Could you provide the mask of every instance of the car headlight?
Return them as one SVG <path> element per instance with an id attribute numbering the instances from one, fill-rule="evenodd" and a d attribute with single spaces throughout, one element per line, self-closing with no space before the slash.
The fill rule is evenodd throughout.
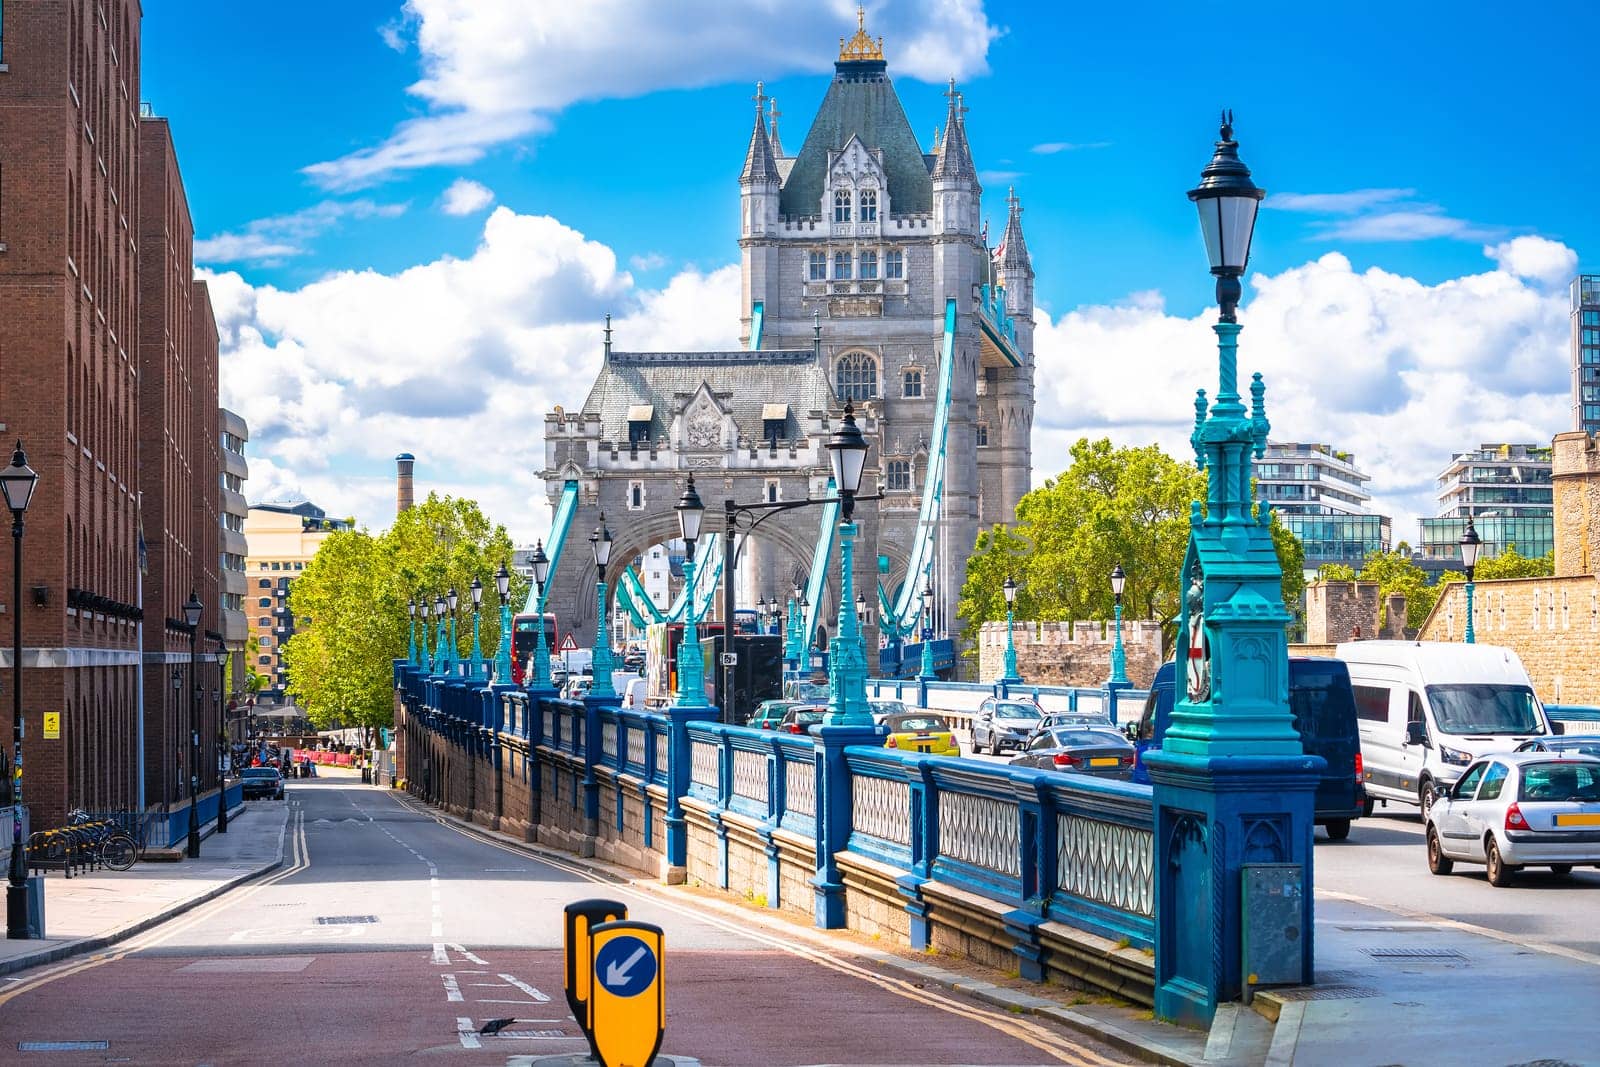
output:
<path id="1" fill-rule="evenodd" d="M 1466 766 L 1472 761 L 1471 753 L 1440 745 L 1439 752 L 1441 760 L 1448 764 L 1458 766 Z"/>

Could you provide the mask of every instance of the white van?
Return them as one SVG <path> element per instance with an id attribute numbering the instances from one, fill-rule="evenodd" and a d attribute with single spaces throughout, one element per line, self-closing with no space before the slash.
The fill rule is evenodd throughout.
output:
<path id="1" fill-rule="evenodd" d="M 1368 815 L 1375 799 L 1419 805 L 1425 819 L 1437 791 L 1454 783 L 1475 758 L 1493 752 L 1509 752 L 1528 739 L 1555 732 L 1533 690 L 1531 680 L 1513 649 L 1490 645 L 1449 642 L 1365 641 L 1338 644 L 1336 656 L 1347 664 L 1356 702 Z"/>

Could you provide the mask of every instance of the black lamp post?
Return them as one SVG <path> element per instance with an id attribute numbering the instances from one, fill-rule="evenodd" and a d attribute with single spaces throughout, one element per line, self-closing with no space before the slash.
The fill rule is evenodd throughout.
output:
<path id="1" fill-rule="evenodd" d="M 13 822 L 13 842 L 8 870 L 7 907 L 7 937 L 13 939 L 27 939 L 30 931 L 27 879 L 22 834 L 22 756 L 23 734 L 22 689 L 22 543 L 24 531 L 24 517 L 39 476 L 29 467 L 19 439 L 9 466 L 0 471 L 0 486 L 13 519 L 12 532 L 14 545 L 13 594 L 10 610 L 13 618 L 12 664 L 13 668 L 13 735 L 14 753 L 11 771 L 11 802 L 15 807 Z"/>
<path id="2" fill-rule="evenodd" d="M 218 668 L 218 688 L 213 691 L 217 694 L 218 730 L 218 749 L 217 756 L 219 803 L 216 832 L 222 834 L 227 832 L 228 824 L 228 810 L 226 794 L 226 764 L 225 760 L 230 741 L 222 701 L 222 686 L 223 674 L 229 653 L 222 643 L 218 641 L 214 655 Z"/>
<path id="3" fill-rule="evenodd" d="M 1127 678 L 1125 652 L 1122 636 L 1122 611 L 1126 574 L 1119 561 L 1111 572 L 1110 580 L 1115 602 L 1115 642 L 1112 654 L 1110 675 L 1106 686 L 1127 686 L 1131 684 Z"/>
<path id="4" fill-rule="evenodd" d="M 865 685 L 867 674 L 865 654 L 859 628 L 849 606 L 853 596 L 854 541 L 857 531 L 852 517 L 863 474 L 868 445 L 855 420 L 853 406 L 847 402 L 840 425 L 827 442 L 836 488 L 840 498 L 839 538 L 840 542 L 841 586 L 838 634 L 831 651 L 830 671 L 833 681 L 828 724 L 836 726 L 872 726 L 874 722 L 867 702 Z"/>
<path id="5" fill-rule="evenodd" d="M 197 800 L 198 796 L 200 751 L 199 736 L 199 701 L 197 639 L 203 606 L 193 589 L 190 597 L 183 607 L 184 617 L 189 630 L 190 644 L 190 742 L 189 797 L 190 801 L 186 855 L 190 858 L 199 858 L 200 838 Z"/>
<path id="6" fill-rule="evenodd" d="M 680 534 L 686 545 L 684 565 L 685 601 L 684 628 L 677 655 L 677 685 L 674 702 L 680 707 L 703 707 L 707 705 L 704 687 L 704 665 L 698 635 L 698 619 L 695 607 L 695 551 L 706 509 L 690 474 L 675 509 L 679 522 Z"/>
<path id="7" fill-rule="evenodd" d="M 536 645 L 531 671 L 525 669 L 524 680 L 525 686 L 530 689 L 547 689 L 551 686 L 550 677 L 549 652 L 546 640 L 546 627 L 544 619 L 544 605 L 545 587 L 549 569 L 549 560 L 543 549 L 541 540 L 536 545 L 531 562 L 536 589 L 536 603 L 538 614 L 536 625 Z"/>
<path id="8" fill-rule="evenodd" d="M 613 662 L 606 607 L 606 572 L 613 546 L 613 538 L 605 523 L 604 512 L 599 514 L 600 524 L 589 537 L 597 574 L 597 605 L 596 632 L 591 659 L 592 680 L 589 693 L 594 697 L 613 697 L 615 693 L 612 682 Z"/>
<path id="9" fill-rule="evenodd" d="M 1460 541 L 1460 549 L 1467 577 L 1465 590 L 1467 615 L 1464 638 L 1466 643 L 1475 643 L 1475 635 L 1473 619 L 1473 609 L 1475 566 L 1481 551 L 1481 539 L 1476 530 L 1472 517 L 1468 516 L 1466 529 Z"/>
<path id="10" fill-rule="evenodd" d="M 1212 274 L 1217 278 L 1216 297 L 1221 309 L 1221 322 L 1236 322 L 1235 311 L 1242 294 L 1240 279 L 1248 261 L 1254 224 L 1259 204 L 1267 193 L 1251 182 L 1249 170 L 1238 156 L 1238 142 L 1233 140 L 1232 113 L 1226 110 L 1222 116 L 1220 135 L 1213 158 L 1203 170 L 1201 184 L 1187 195 L 1197 206 Z"/>

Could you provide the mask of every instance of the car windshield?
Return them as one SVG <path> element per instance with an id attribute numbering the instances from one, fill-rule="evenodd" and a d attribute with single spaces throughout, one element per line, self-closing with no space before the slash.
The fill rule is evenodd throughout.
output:
<path id="1" fill-rule="evenodd" d="M 1460 735 L 1511 735 L 1542 734 L 1546 731 L 1532 690 L 1526 686 L 1494 684 L 1428 685 L 1427 691 L 1438 728 L 1444 733 Z"/>
<path id="2" fill-rule="evenodd" d="M 1037 708 L 1030 705 L 1007 703 L 1000 703 L 995 706 L 994 717 L 1000 719 L 1023 720 L 1030 720 L 1039 718 L 1039 713 Z"/>
<path id="3" fill-rule="evenodd" d="M 873 712 L 882 715 L 897 715 L 906 713 L 905 705 L 899 701 L 887 700 L 868 701 Z"/>
<path id="4" fill-rule="evenodd" d="M 1540 742 L 1548 751 L 1570 754 L 1586 755 L 1600 757 L 1600 736 L 1591 738 L 1582 738 L 1550 739 Z"/>
<path id="5" fill-rule="evenodd" d="M 1600 762 L 1558 760 L 1549 762 L 1524 764 L 1521 769 L 1520 801 L 1572 802 L 1600 802 Z"/>
<path id="6" fill-rule="evenodd" d="M 810 709 L 793 712 L 793 721 L 799 724 L 810 724 L 818 722 L 828 713 L 825 709 Z"/>
<path id="7" fill-rule="evenodd" d="M 1089 747 L 1110 745 L 1121 741 L 1120 736 L 1110 732 L 1084 729 L 1055 729 L 1051 733 L 1056 746 L 1064 748 Z"/>
<path id="8" fill-rule="evenodd" d="M 943 731 L 949 729 L 944 721 L 937 716 L 929 715 L 902 715 L 886 719 L 886 725 L 893 732 Z"/>
<path id="9" fill-rule="evenodd" d="M 274 769 L 270 768 L 248 768 L 243 773 L 243 777 L 252 778 L 274 778 L 278 776 L 278 772 Z"/>

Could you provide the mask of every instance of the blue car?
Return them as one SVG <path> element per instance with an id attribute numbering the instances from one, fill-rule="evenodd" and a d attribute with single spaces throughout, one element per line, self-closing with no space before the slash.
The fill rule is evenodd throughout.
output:
<path id="1" fill-rule="evenodd" d="M 1335 841 L 1346 839 L 1353 820 L 1371 812 L 1364 787 L 1356 708 L 1347 668 L 1341 660 L 1324 658 L 1291 658 L 1289 662 L 1289 702 L 1305 753 L 1323 756 L 1327 765 L 1315 797 L 1315 821 Z M 1137 751 L 1132 781 L 1148 783 L 1150 778 L 1142 756 L 1150 749 L 1159 749 L 1170 723 L 1174 704 L 1175 663 L 1169 661 L 1159 669 L 1139 722 L 1128 729 Z"/>

